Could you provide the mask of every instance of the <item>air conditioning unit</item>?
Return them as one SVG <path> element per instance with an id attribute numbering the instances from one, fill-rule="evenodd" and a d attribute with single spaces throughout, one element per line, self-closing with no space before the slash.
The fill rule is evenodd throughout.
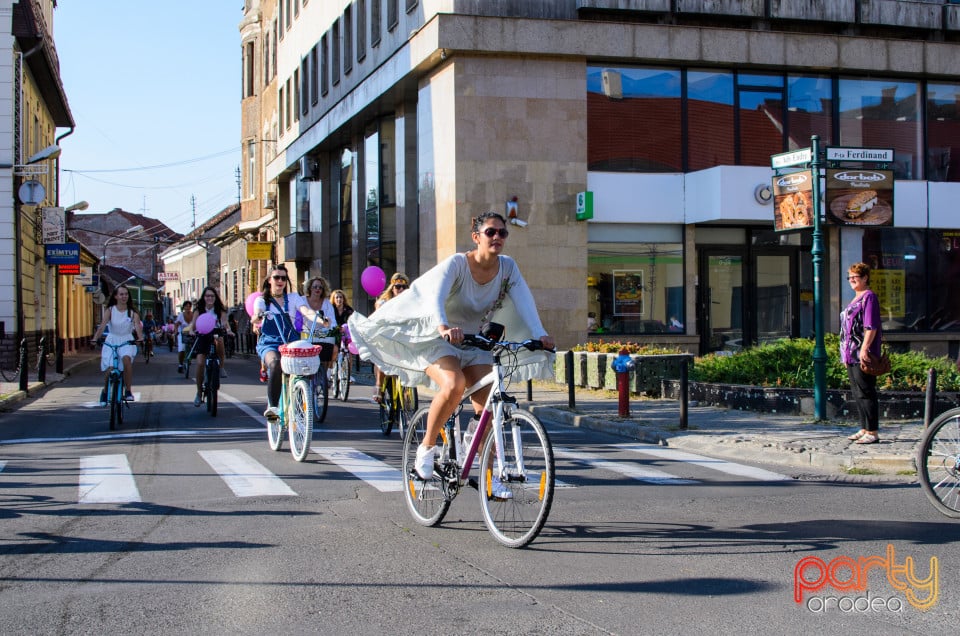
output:
<path id="1" fill-rule="evenodd" d="M 622 84 L 622 76 L 618 71 L 606 69 L 602 71 L 602 89 L 605 96 L 614 99 L 623 99 Z"/>
<path id="2" fill-rule="evenodd" d="M 277 202 L 277 198 L 276 193 L 270 192 L 265 192 L 263 196 L 263 207 L 266 209 L 276 209 Z"/>
<path id="3" fill-rule="evenodd" d="M 313 157 L 305 156 L 300 159 L 300 170 L 299 177 L 301 181 L 315 181 L 319 180 L 319 168 L 318 163 Z"/>

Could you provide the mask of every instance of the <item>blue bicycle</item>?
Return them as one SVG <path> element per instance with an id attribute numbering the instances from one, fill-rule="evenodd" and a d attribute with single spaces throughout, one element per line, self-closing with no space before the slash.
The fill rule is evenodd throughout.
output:
<path id="1" fill-rule="evenodd" d="M 138 344 L 132 340 L 115 345 L 107 343 L 101 340 L 102 345 L 110 348 L 113 353 L 112 365 L 108 376 L 106 393 L 107 401 L 110 411 L 109 429 L 114 430 L 122 426 L 123 418 L 123 409 L 130 406 L 125 398 L 126 390 L 123 377 L 123 366 L 119 351 L 124 346 Z"/>

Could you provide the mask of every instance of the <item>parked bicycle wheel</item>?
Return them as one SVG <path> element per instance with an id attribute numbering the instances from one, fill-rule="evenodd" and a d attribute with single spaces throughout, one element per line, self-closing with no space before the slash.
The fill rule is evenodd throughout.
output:
<path id="1" fill-rule="evenodd" d="M 440 523 L 449 509 L 452 497 L 446 495 L 446 483 L 435 471 L 431 478 L 425 481 L 416 474 L 414 467 L 417 449 L 425 437 L 428 409 L 424 408 L 418 411 L 410 421 L 403 443 L 401 473 L 404 480 L 404 496 L 409 510 L 417 523 L 427 526 L 434 526 Z M 441 458 L 441 466 L 445 466 L 443 458 L 449 458 L 446 442 L 439 454 Z M 456 466 L 451 468 L 456 473 Z"/>
<path id="2" fill-rule="evenodd" d="M 918 475 L 922 489 L 935 508 L 943 514 L 952 518 L 960 518 L 960 408 L 954 408 L 938 416 L 926 431 L 918 449 L 916 460 Z"/>
<path id="3" fill-rule="evenodd" d="M 315 424 L 322 423 L 325 419 L 327 413 L 329 388 L 329 382 L 326 374 L 328 369 L 321 367 L 315 377 L 313 384 L 315 391 L 314 408 Z"/>
<path id="4" fill-rule="evenodd" d="M 314 418 L 314 408 L 311 404 L 311 391 L 310 382 L 305 379 L 298 379 L 293 384 L 291 398 L 291 408 L 293 412 L 293 417 L 288 427 L 291 452 L 296 461 L 301 462 L 305 459 L 308 453 L 312 437 Z"/>
<path id="5" fill-rule="evenodd" d="M 503 438 L 504 469 L 502 474 L 497 474 L 495 434 L 488 435 L 480 459 L 480 498 L 484 521 L 491 533 L 501 544 L 515 548 L 523 547 L 537 537 L 546 521 L 552 504 L 555 483 L 553 451 L 546 430 L 534 416 L 526 411 L 515 410 L 504 423 Z M 508 489 L 510 496 L 498 497 L 495 492 L 503 488 Z"/>

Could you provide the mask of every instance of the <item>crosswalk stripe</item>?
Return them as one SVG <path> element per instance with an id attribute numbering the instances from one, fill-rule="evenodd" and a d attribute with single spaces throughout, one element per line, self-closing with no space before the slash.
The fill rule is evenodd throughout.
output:
<path id="1" fill-rule="evenodd" d="M 648 444 L 617 444 L 616 447 L 673 461 L 688 463 L 701 466 L 727 474 L 766 481 L 792 481 L 791 477 L 762 469 L 723 460 L 711 458 L 675 449 Z"/>
<path id="2" fill-rule="evenodd" d="M 282 480 L 242 450 L 197 451 L 200 455 L 219 475 L 236 496 L 241 497 L 268 496 L 297 496 L 295 492 Z"/>
<path id="3" fill-rule="evenodd" d="M 677 477 L 669 473 L 656 469 L 623 462 L 609 460 L 592 454 L 554 447 L 554 455 L 585 463 L 593 467 L 618 473 L 639 481 L 663 485 L 682 485 L 699 483 L 698 481 Z"/>
<path id="4" fill-rule="evenodd" d="M 400 470 L 366 454 L 349 447 L 312 447 L 311 450 L 344 469 L 352 473 L 380 492 L 400 492 L 403 487 Z"/>
<path id="5" fill-rule="evenodd" d="M 126 455 L 120 454 L 81 457 L 80 462 L 79 489 L 79 503 L 125 503 L 140 502 L 141 498 L 128 461 Z"/>
<path id="6" fill-rule="evenodd" d="M 2 472 L 7 462 L 2 460 L 0 460 L 0 472 Z"/>

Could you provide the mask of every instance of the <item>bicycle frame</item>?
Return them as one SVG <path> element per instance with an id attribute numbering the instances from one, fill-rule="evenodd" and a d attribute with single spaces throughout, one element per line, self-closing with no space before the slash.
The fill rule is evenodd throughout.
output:
<path id="1" fill-rule="evenodd" d="M 502 367 L 497 354 L 492 371 L 466 390 L 461 401 L 461 406 L 454 414 L 454 419 L 461 412 L 463 404 L 470 396 L 488 386 L 492 387 L 480 415 L 480 420 L 469 446 L 464 449 L 466 455 L 462 464 L 460 479 L 465 482 L 469 477 L 472 466 L 486 433 L 488 426 L 492 425 L 496 441 L 496 453 L 498 473 L 502 471 L 504 462 L 503 439 L 504 406 L 505 402 L 515 403 L 515 401 L 504 393 L 503 386 Z M 451 443 L 450 448 L 453 455 L 452 459 L 456 459 L 456 443 Z M 522 455 L 517 448 L 518 460 L 522 460 Z M 517 467 L 518 471 L 523 473 L 523 465 Z"/>

